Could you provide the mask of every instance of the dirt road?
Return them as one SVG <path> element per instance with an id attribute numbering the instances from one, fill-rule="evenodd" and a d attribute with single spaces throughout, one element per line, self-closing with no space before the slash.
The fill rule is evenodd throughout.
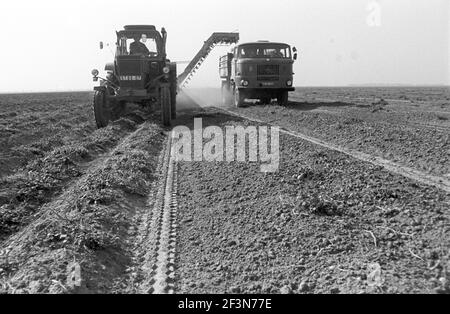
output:
<path id="1" fill-rule="evenodd" d="M 46 102 L 67 101 L 71 110 L 62 110 L 58 119 L 70 129 L 79 128 L 79 132 L 68 132 L 63 140 L 34 155 L 18 155 L 15 143 L 4 150 L 6 166 L 0 184 L 0 291 L 10 293 L 138 292 L 143 293 L 439 293 L 449 292 L 450 252 L 450 194 L 445 188 L 449 172 L 448 100 L 433 89 L 419 104 L 415 93 L 394 94 L 390 91 L 372 91 L 378 100 L 364 100 L 368 92 L 315 90 L 292 95 L 289 106 L 253 105 L 241 109 L 220 107 L 215 92 L 191 91 L 190 96 L 180 95 L 181 111 L 175 124 L 193 129 L 193 118 L 201 118 L 204 127 L 276 125 L 289 131 L 280 133 L 280 170 L 272 174 L 260 172 L 260 162 L 175 162 L 171 149 L 170 130 L 158 127 L 157 118 L 136 110 L 104 130 L 93 131 L 88 95 L 65 95 Z M 31 147 L 64 133 L 42 130 L 45 122 L 39 120 L 34 137 L 23 136 L 23 145 Z M 2 112 L 3 134 L 15 134 L 19 139 L 24 129 L 9 109 Z M 411 169 L 420 176 L 442 180 L 435 184 L 395 169 Z M 311 94 L 316 98 L 351 97 L 346 101 L 327 102 L 311 99 Z M 415 100 L 413 106 L 382 99 Z M 375 162 L 381 160 L 400 166 L 394 169 Z M 360 153 L 371 158 L 364 159 L 346 152 Z M 75 116 L 83 116 L 79 123 L 71 124 Z M 16 124 L 16 133 L 7 133 Z M 38 116 L 46 117 L 37 106 Z M 1 98 L 2 105 L 12 100 Z"/>

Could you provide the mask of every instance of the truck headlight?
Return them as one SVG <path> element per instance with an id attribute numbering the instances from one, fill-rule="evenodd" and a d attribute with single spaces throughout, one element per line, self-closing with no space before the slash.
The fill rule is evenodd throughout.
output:
<path id="1" fill-rule="evenodd" d="M 246 80 L 241 80 L 242 87 L 243 86 L 245 87 L 249 85 L 249 82 Z"/>
<path id="2" fill-rule="evenodd" d="M 170 68 L 166 66 L 166 67 L 163 68 L 163 72 L 164 74 L 168 74 L 170 72 Z"/>
<path id="3" fill-rule="evenodd" d="M 94 77 L 97 77 L 99 75 L 99 71 L 97 69 L 93 69 L 91 73 Z"/>
<path id="4" fill-rule="evenodd" d="M 291 87 L 293 83 L 291 80 L 287 80 L 289 81 L 286 81 L 286 85 L 290 87 Z"/>

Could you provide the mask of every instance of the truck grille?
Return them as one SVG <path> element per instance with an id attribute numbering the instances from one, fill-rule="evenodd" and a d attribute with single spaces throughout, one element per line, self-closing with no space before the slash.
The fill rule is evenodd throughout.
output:
<path id="1" fill-rule="evenodd" d="M 257 75 L 260 76 L 270 75 L 269 76 L 279 75 L 279 65 L 258 65 L 257 68 Z"/>
<path id="2" fill-rule="evenodd" d="M 279 76 L 258 76 L 257 79 L 259 81 L 277 81 L 279 80 Z"/>

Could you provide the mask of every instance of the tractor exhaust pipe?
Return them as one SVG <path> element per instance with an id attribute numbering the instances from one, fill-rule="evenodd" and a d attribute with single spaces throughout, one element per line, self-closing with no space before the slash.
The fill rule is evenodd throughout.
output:
<path id="1" fill-rule="evenodd" d="M 161 30 L 163 45 L 162 44 L 163 48 L 162 54 L 164 59 L 166 59 L 166 47 L 167 37 L 167 33 L 164 27 Z"/>

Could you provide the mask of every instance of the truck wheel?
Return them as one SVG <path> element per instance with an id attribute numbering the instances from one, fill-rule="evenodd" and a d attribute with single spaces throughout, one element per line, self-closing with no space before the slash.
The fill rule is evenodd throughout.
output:
<path id="1" fill-rule="evenodd" d="M 245 95 L 243 91 L 240 91 L 240 90 L 236 88 L 234 94 L 234 103 L 237 108 L 243 107 L 245 99 Z"/>
<path id="2" fill-rule="evenodd" d="M 98 128 L 102 128 L 106 127 L 109 123 L 111 119 L 111 114 L 107 99 L 104 91 L 96 91 L 94 95 L 94 112 L 96 123 Z"/>
<path id="3" fill-rule="evenodd" d="M 177 67 L 176 63 L 172 63 L 170 66 L 171 82 L 170 92 L 171 106 L 171 117 L 174 121 L 176 119 L 177 111 L 176 113 L 177 90 L 178 86 L 177 85 Z"/>
<path id="4" fill-rule="evenodd" d="M 232 94 L 230 90 L 230 87 L 228 83 L 222 83 L 222 90 L 221 88 L 222 94 L 222 102 L 224 106 L 230 106 L 232 103 Z"/>
<path id="5" fill-rule="evenodd" d="M 270 104 L 271 102 L 271 98 L 267 97 L 262 97 L 264 98 L 260 98 L 260 102 L 263 104 Z"/>
<path id="6" fill-rule="evenodd" d="M 287 106 L 288 104 L 288 91 L 283 91 L 281 92 L 280 92 L 277 98 L 279 106 Z"/>
<path id="7" fill-rule="evenodd" d="M 170 126 L 171 124 L 171 108 L 172 106 L 170 96 L 170 89 L 167 87 L 162 87 L 160 93 L 161 113 L 161 121 L 164 126 Z"/>

